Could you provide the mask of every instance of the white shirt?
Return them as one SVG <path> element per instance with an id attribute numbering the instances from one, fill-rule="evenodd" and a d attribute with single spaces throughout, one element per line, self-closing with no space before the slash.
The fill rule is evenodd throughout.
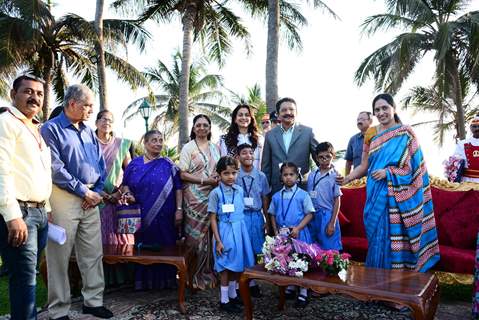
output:
<path id="1" fill-rule="evenodd" d="M 261 161 L 262 151 L 264 144 L 264 137 L 260 135 L 258 135 L 258 140 L 256 149 L 254 151 L 254 157 L 255 159 L 253 164 L 256 169 L 260 170 L 261 168 Z M 237 142 L 238 140 L 237 146 L 247 143 L 246 144 L 252 145 L 252 143 L 250 139 L 250 133 L 244 134 L 239 133 L 237 137 Z M 218 144 L 218 146 L 220 150 L 220 156 L 224 156 L 228 155 L 228 152 L 226 144 L 224 138 L 224 136 L 222 136 Z"/>
<path id="2" fill-rule="evenodd" d="M 459 141 L 456 146 L 456 151 L 455 149 L 454 155 L 455 155 L 465 160 L 465 168 L 468 168 L 468 164 L 467 159 L 465 153 L 464 145 L 467 143 L 471 143 L 474 146 L 479 146 L 479 138 L 470 137 L 470 138 L 463 140 Z M 466 177 L 462 177 L 462 181 L 465 182 L 469 181 L 471 182 L 475 182 L 479 183 L 479 179 L 477 178 Z"/>
<path id="3" fill-rule="evenodd" d="M 17 218 L 21 218 L 22 214 L 17 200 L 40 202 L 47 201 L 47 211 L 50 211 L 48 201 L 52 189 L 51 166 L 51 157 L 49 149 L 41 137 L 37 129 L 37 136 L 40 140 L 36 139 L 31 128 L 21 121 L 26 118 L 19 110 L 14 107 L 10 107 L 8 111 L 3 112 L 0 116 L 0 213 L 6 222 Z"/>
<path id="4" fill-rule="evenodd" d="M 281 127 L 283 139 L 284 144 L 286 152 L 288 152 L 292 138 L 294 130 L 294 123 L 289 129 L 285 130 L 281 124 Z"/>

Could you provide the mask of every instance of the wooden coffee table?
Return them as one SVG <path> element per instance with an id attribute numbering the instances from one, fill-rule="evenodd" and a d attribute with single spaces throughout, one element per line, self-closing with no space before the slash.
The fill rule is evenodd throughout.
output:
<path id="1" fill-rule="evenodd" d="M 179 286 L 178 291 L 179 309 L 181 313 L 186 314 L 185 298 L 186 278 L 188 276 L 188 286 L 191 292 L 193 292 L 192 279 L 192 274 L 188 270 L 188 265 L 192 265 L 192 263 L 194 256 L 191 251 L 185 246 L 170 246 L 162 247 L 157 251 L 145 250 L 140 248 L 139 250 L 135 247 L 131 245 L 127 246 L 103 245 L 103 262 L 108 264 L 127 263 L 135 263 L 143 265 L 162 264 L 167 264 L 175 266 L 178 271 L 178 276 Z"/>
<path id="2" fill-rule="evenodd" d="M 185 297 L 186 279 L 188 276 L 188 285 L 190 292 L 194 292 L 192 284 L 192 275 L 188 270 L 188 265 L 195 265 L 195 256 L 192 250 L 190 250 L 184 245 L 169 246 L 161 247 L 158 251 L 154 251 L 142 249 L 139 250 L 132 245 L 103 245 L 103 262 L 108 264 L 127 263 L 135 263 L 143 265 L 162 264 L 167 264 L 175 266 L 178 271 L 178 278 L 179 286 L 178 291 L 179 309 L 181 313 L 186 314 Z M 80 273 L 77 266 L 75 255 L 71 256 L 69 269 L 70 273 L 78 275 L 77 281 L 81 279 Z M 40 267 L 40 272 L 45 283 L 47 286 L 47 274 L 46 261 L 43 261 Z"/>
<path id="3" fill-rule="evenodd" d="M 377 269 L 353 265 L 348 270 L 347 277 L 344 283 L 338 276 L 329 276 L 319 270 L 306 273 L 303 278 L 290 277 L 268 272 L 262 264 L 254 267 L 246 269 L 239 281 L 240 289 L 245 308 L 245 319 L 252 319 L 253 313 L 252 304 L 249 289 L 249 281 L 253 279 L 262 280 L 280 286 L 280 299 L 278 309 L 283 310 L 285 302 L 285 287 L 289 285 L 295 285 L 307 288 L 321 294 L 329 293 L 334 294 L 342 293 L 363 301 L 387 301 L 411 307 L 414 319 L 424 319 L 433 320 L 439 299 L 439 285 L 437 277 L 431 273 L 420 273 L 408 271 Z"/>

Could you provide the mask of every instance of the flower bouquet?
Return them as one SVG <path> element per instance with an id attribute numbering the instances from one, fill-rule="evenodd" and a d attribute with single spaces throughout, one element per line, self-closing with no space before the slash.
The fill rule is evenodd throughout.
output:
<path id="1" fill-rule="evenodd" d="M 316 257 L 313 262 L 314 263 L 325 272 L 330 275 L 334 275 L 336 274 L 340 277 L 342 281 L 345 281 L 347 273 L 347 270 L 350 264 L 349 260 L 351 256 L 346 253 L 342 253 L 342 254 L 335 250 L 326 250 L 320 255 Z"/>
<path id="2" fill-rule="evenodd" d="M 316 244 L 308 244 L 299 240 L 282 235 L 274 237 L 267 236 L 262 250 L 264 256 L 265 268 L 269 271 L 291 276 L 302 277 L 307 270 L 318 268 L 329 274 L 337 274 L 344 281 L 346 277 L 346 272 L 350 263 L 349 261 L 350 255 L 345 253 L 341 254 L 337 251 L 331 250 L 323 250 Z"/>
<path id="3" fill-rule="evenodd" d="M 263 245 L 262 251 L 264 256 L 265 268 L 269 271 L 291 276 L 302 277 L 303 275 L 308 269 L 311 259 L 307 254 L 295 252 L 292 238 L 281 235 L 274 237 L 275 238 L 267 236 Z"/>
<path id="4" fill-rule="evenodd" d="M 458 157 L 458 156 L 455 155 L 448 158 L 450 159 L 443 161 L 445 177 L 451 182 L 460 182 L 463 170 L 464 170 L 465 160 Z"/>

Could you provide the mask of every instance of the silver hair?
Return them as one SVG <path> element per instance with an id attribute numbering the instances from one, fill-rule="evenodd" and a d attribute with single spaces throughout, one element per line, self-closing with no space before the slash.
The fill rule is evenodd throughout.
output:
<path id="1" fill-rule="evenodd" d="M 85 99 L 87 94 L 92 92 L 90 88 L 89 89 L 86 85 L 80 84 L 76 84 L 68 87 L 65 92 L 63 104 L 64 108 L 68 107 L 69 101 L 72 100 L 77 101 L 75 102 L 81 101 Z"/>

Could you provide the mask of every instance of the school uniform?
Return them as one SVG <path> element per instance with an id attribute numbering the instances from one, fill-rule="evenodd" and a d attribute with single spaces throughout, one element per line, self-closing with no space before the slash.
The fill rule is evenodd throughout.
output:
<path id="1" fill-rule="evenodd" d="M 313 171 L 309 176 L 307 183 L 307 189 L 312 200 L 316 213 L 308 226 L 312 236 L 313 242 L 317 243 L 322 249 L 342 250 L 341 235 L 340 226 L 338 220 L 336 221 L 335 230 L 331 237 L 327 237 L 326 230 L 327 226 L 333 214 L 335 198 L 340 197 L 342 193 L 339 186 L 336 181 L 337 173 L 333 166 L 329 171 L 322 173 L 319 168 Z"/>
<path id="2" fill-rule="evenodd" d="M 210 192 L 208 204 L 208 212 L 216 213 L 217 217 L 219 234 L 224 247 L 222 256 L 216 253 L 216 238 L 213 242 L 214 262 L 214 268 L 216 272 L 221 272 L 225 270 L 229 270 L 235 272 L 243 272 L 245 267 L 250 267 L 254 265 L 255 261 L 248 232 L 244 220 L 244 205 L 243 201 L 244 195 L 242 188 L 235 184 L 230 186 L 220 183 L 221 184 Z"/>
<path id="3" fill-rule="evenodd" d="M 244 196 L 244 204 L 245 208 L 244 213 L 245 218 L 244 219 L 252 246 L 254 254 L 262 254 L 262 247 L 265 240 L 265 235 L 264 228 L 265 220 L 262 211 L 263 202 L 262 197 L 269 194 L 270 190 L 265 174 L 257 169 L 253 167 L 252 171 L 246 173 L 241 167 L 235 183 L 243 188 Z"/>
<path id="4" fill-rule="evenodd" d="M 307 214 L 315 212 L 314 207 L 310 197 L 307 192 L 295 185 L 291 188 L 283 187 L 282 189 L 274 194 L 268 211 L 271 215 L 275 216 L 276 223 L 278 230 L 282 228 L 290 228 L 298 226 Z M 297 239 L 307 243 L 312 243 L 310 232 L 307 226 L 300 231 Z"/>

